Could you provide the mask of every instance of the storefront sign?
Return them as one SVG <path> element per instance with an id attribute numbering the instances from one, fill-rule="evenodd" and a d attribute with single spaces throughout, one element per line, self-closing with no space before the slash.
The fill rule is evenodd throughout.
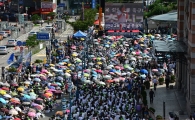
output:
<path id="1" fill-rule="evenodd" d="M 41 8 L 53 8 L 53 2 L 41 2 Z"/>
<path id="2" fill-rule="evenodd" d="M 40 8 L 40 12 L 53 12 L 53 9 L 51 8 Z"/>

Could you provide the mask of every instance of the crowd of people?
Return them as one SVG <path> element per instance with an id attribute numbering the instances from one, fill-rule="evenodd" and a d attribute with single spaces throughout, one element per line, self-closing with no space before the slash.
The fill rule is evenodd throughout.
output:
<path id="1" fill-rule="evenodd" d="M 63 111 L 59 111 L 49 119 L 53 120 L 62 119 L 71 115 L 74 120 L 91 120 L 95 119 L 100 120 L 135 120 L 143 118 L 147 119 L 151 118 L 146 101 L 142 93 L 145 90 L 144 83 L 146 81 L 152 80 L 151 75 L 162 76 L 164 72 L 163 68 L 160 68 L 152 56 L 151 46 L 147 36 L 141 36 L 139 35 L 133 38 L 126 38 L 122 36 L 104 36 L 95 39 L 91 36 L 90 41 L 84 38 L 74 39 L 64 42 L 56 40 L 52 41 L 52 49 L 47 48 L 47 53 L 51 52 L 51 64 L 33 63 L 29 66 L 23 67 L 19 77 L 14 73 L 9 74 L 10 78 L 5 81 L 0 83 L 1 87 L 0 86 L 1 119 L 28 120 L 28 119 L 35 120 L 39 119 L 45 116 L 44 113 L 49 113 L 59 106 L 56 99 L 61 99 L 62 94 L 67 93 L 72 93 L 71 104 L 67 100 L 67 109 L 65 114 Z M 150 98 L 153 98 L 154 94 L 151 93 Z M 150 99 L 151 104 L 154 99 Z"/>

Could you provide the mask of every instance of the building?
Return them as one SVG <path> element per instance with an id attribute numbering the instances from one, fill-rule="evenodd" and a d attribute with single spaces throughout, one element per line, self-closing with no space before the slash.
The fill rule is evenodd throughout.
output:
<path id="1" fill-rule="evenodd" d="M 181 63 L 177 63 L 177 87 L 181 89 L 183 91 L 186 98 L 187 108 L 189 114 L 194 112 L 195 110 L 195 0 L 178 0 L 178 14 L 177 29 L 178 39 L 179 41 L 183 41 L 187 47 L 187 51 L 185 55 L 183 56 L 186 58 L 185 62 Z"/>

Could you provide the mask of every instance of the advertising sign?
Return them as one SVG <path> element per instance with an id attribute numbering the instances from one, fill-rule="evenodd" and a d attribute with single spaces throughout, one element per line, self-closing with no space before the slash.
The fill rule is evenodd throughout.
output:
<path id="1" fill-rule="evenodd" d="M 53 2 L 41 2 L 41 8 L 53 8 Z"/>
<path id="2" fill-rule="evenodd" d="M 40 8 L 40 12 L 53 12 L 53 9 L 51 8 Z"/>
<path id="3" fill-rule="evenodd" d="M 94 0 L 92 0 L 92 8 L 95 9 L 96 7 L 96 1 Z"/>
<path id="4" fill-rule="evenodd" d="M 105 6 L 105 30 L 134 30 L 139 29 L 139 30 L 143 28 L 143 4 L 141 3 L 106 3 Z"/>

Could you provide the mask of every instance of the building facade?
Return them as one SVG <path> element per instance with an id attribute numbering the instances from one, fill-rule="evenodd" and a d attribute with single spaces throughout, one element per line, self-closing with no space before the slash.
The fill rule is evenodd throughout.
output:
<path id="1" fill-rule="evenodd" d="M 186 62 L 178 62 L 177 65 L 177 87 L 181 89 L 183 91 L 186 98 L 187 108 L 189 114 L 194 112 L 195 110 L 195 0 L 178 0 L 178 15 L 177 28 L 178 40 L 183 41 L 186 45 L 188 49 L 187 50 L 186 55 L 185 53 Z"/>

